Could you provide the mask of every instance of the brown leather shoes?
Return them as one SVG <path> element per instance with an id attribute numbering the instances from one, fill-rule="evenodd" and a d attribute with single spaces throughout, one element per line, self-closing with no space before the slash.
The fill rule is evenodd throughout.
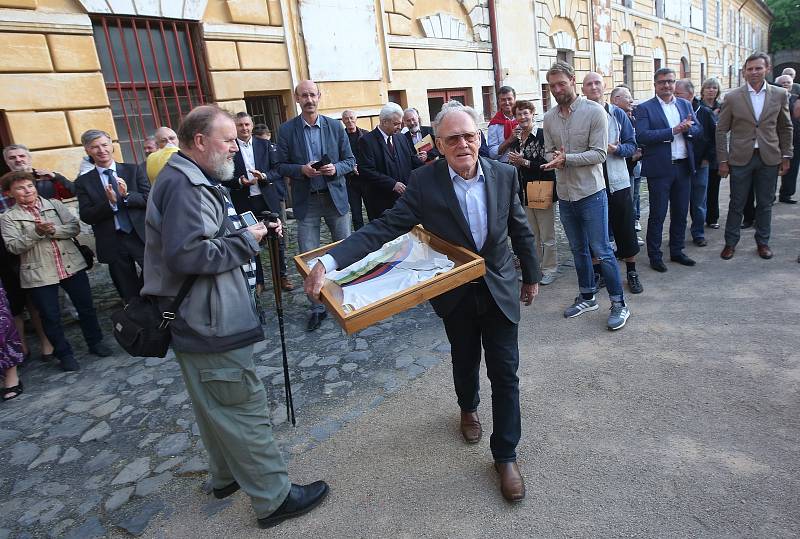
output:
<path id="1" fill-rule="evenodd" d="M 721 258 L 725 260 L 729 260 L 734 257 L 735 250 L 734 246 L 729 245 L 725 245 L 725 246 L 720 255 Z"/>
<path id="2" fill-rule="evenodd" d="M 495 462 L 494 466 L 496 471 L 500 474 L 501 486 L 501 491 L 504 498 L 510 502 L 517 502 L 523 500 L 526 494 L 524 480 L 520 472 L 516 462 L 501 463 Z"/>
<path id="3" fill-rule="evenodd" d="M 767 244 L 757 244 L 757 251 L 759 256 L 764 259 L 770 259 L 773 257 L 773 253 Z"/>
<path id="4" fill-rule="evenodd" d="M 477 412 L 465 412 L 461 411 L 460 428 L 464 440 L 469 444 L 475 444 L 479 442 L 482 436 L 482 427 Z"/>
<path id="5" fill-rule="evenodd" d="M 294 290 L 294 286 L 291 282 L 287 276 L 282 276 L 280 279 L 280 285 L 283 291 L 290 291 Z"/>

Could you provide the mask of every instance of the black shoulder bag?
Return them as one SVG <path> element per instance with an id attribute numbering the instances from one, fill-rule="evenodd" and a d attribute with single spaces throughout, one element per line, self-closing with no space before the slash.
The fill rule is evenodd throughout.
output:
<path id="1" fill-rule="evenodd" d="M 179 291 L 167 309 L 163 310 L 158 307 L 158 297 L 154 296 L 134 297 L 123 309 L 112 313 L 113 333 L 115 338 L 122 348 L 132 356 L 141 357 L 165 357 L 168 351 L 171 340 L 169 325 L 175 319 L 181 304 L 197 279 L 199 275 L 189 275 L 183 282 Z M 214 238 L 219 238 L 224 234 L 227 217 L 223 214 L 223 222 Z M 225 207 L 223 203 L 223 212 Z"/>

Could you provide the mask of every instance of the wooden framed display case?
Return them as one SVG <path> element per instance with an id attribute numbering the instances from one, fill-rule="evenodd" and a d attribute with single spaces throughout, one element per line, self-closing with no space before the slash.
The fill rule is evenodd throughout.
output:
<path id="1" fill-rule="evenodd" d="M 465 248 L 451 244 L 434 235 L 417 225 L 409 232 L 436 251 L 447 256 L 455 264 L 452 269 L 404 289 L 396 291 L 379 300 L 349 312 L 344 311 L 342 304 L 343 292 L 339 284 L 327 279 L 321 293 L 321 299 L 348 334 L 352 334 L 391 316 L 408 309 L 468 282 L 482 277 L 485 273 L 485 266 L 483 258 Z M 294 260 L 300 274 L 305 278 L 312 271 L 309 262 L 327 253 L 337 243 L 333 243 L 296 256 Z"/>

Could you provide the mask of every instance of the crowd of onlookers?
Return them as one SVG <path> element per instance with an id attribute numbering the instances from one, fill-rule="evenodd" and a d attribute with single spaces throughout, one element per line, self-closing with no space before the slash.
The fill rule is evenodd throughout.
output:
<path id="1" fill-rule="evenodd" d="M 628 290 L 635 295 L 644 291 L 635 259 L 645 242 L 651 268 L 666 272 L 661 247 L 663 223 L 670 212 L 669 260 L 689 267 L 696 263 L 683 252 L 687 215 L 693 244 L 707 246 L 706 232 L 720 228 L 720 180 L 731 176 L 731 199 L 727 214 L 723 260 L 732 258 L 742 229 L 754 227 L 758 255 L 770 259 L 769 227 L 778 174 L 782 178 L 777 200 L 793 205 L 800 158 L 792 150 L 800 138 L 800 88 L 789 68 L 770 85 L 765 80 L 770 58 L 756 53 L 742 67 L 747 84 L 724 95 L 718 79 L 703 80 L 697 91 L 691 79 L 677 79 L 673 70 L 659 69 L 654 76 L 655 98 L 635 104 L 631 89 L 621 84 L 607 92 L 601 75 L 589 72 L 579 84 L 569 64 L 556 63 L 547 75 L 555 103 L 538 127 L 535 102 L 517 98 L 514 89 L 504 85 L 497 92 L 498 109 L 477 141 L 480 156 L 517 167 L 520 199 L 535 237 L 542 275 L 539 285 L 549 285 L 559 276 L 555 234 L 556 205 L 574 257 L 580 294 L 564 314 L 569 318 L 597 308 L 596 290 L 606 286 L 612 303 L 609 329 L 621 329 L 629 315 L 616 259 L 624 261 Z M 148 192 L 179 146 L 175 130 L 162 126 L 144 141 L 145 162 L 134 164 L 116 162 L 111 135 L 98 129 L 85 132 L 81 141 L 86 152 L 75 182 L 53 171 L 32 168 L 31 153 L 20 143 L 4 148 L 3 157 L 11 171 L 0 179 L 1 280 L 0 297 L 0 370 L 5 371 L 2 399 L 12 399 L 24 391 L 15 369 L 31 354 L 25 336 L 25 310 L 38 339 L 42 361 L 58 361 L 67 372 L 80 369 L 71 345 L 64 336 L 59 289 L 63 289 L 74 307 L 89 352 L 101 357 L 111 354 L 99 326 L 86 271 L 94 261 L 91 252 L 77 241 L 81 221 L 93 227 L 96 260 L 107 265 L 112 282 L 125 304 L 142 290 Z M 345 110 L 340 121 L 316 113 L 322 95 L 316 84 L 306 80 L 295 89 L 295 98 L 303 113 L 279 126 L 277 144 L 271 141 L 271 130 L 244 112 L 236 114 L 236 150 L 226 185 L 236 214 L 275 212 L 284 218 L 291 205 L 301 253 L 320 246 L 320 223 L 324 220 L 335 242 L 363 226 L 365 211 L 369 220 L 378 218 L 402 196 L 413 170 L 442 158 L 435 142 L 435 127 L 421 125 L 418 110 L 388 103 L 381 109 L 378 126 L 371 130 L 359 128 L 357 111 Z M 648 182 L 649 212 L 646 242 L 641 236 L 640 186 L 643 177 Z M 312 302 L 307 325 L 309 332 L 319 327 L 326 314 L 323 306 Z M 280 242 L 280 288 L 294 289 L 286 268 L 285 242 Z M 260 258 L 253 259 L 256 295 L 264 289 L 264 273 Z M 61 201 L 77 196 L 77 215 Z"/>

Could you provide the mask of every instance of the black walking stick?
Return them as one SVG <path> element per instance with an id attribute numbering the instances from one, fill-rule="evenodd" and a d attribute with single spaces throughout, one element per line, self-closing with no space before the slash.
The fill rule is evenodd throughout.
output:
<path id="1" fill-rule="evenodd" d="M 280 280 L 280 264 L 279 238 L 274 228 L 270 228 L 267 235 L 273 287 L 275 298 L 282 351 L 287 419 L 291 420 L 292 426 L 296 425 L 290 381 L 289 370 L 285 340 L 285 335 L 282 300 L 282 292 Z M 269 223 L 277 222 L 279 214 L 266 211 L 259 214 L 263 220 Z"/>

